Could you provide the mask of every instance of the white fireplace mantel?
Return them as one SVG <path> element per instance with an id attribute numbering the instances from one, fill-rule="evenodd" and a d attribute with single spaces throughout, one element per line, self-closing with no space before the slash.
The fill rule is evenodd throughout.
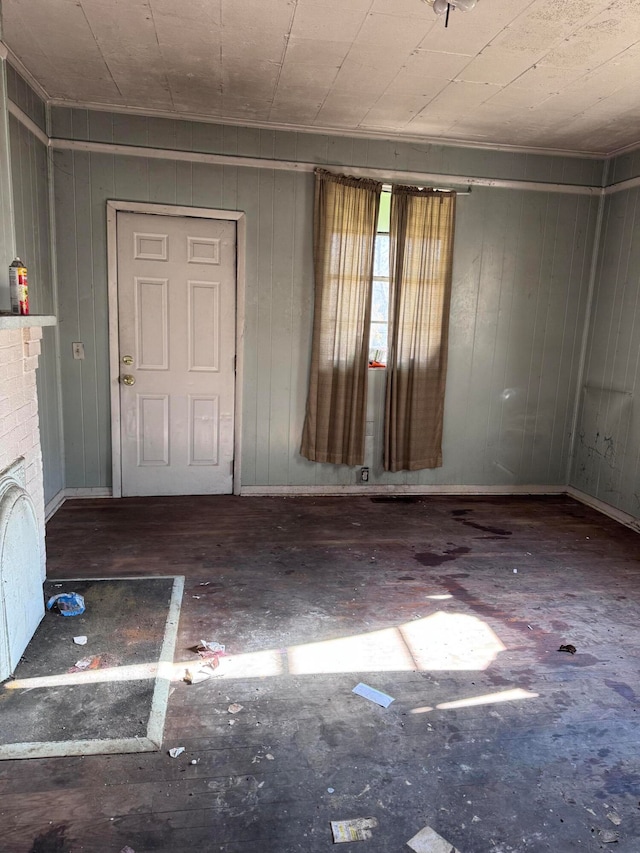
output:
<path id="1" fill-rule="evenodd" d="M 38 315 L 34 314 L 24 315 L 18 315 L 0 314 L 0 330 L 9 330 L 21 328 L 25 328 L 39 326 L 49 326 L 56 325 L 57 321 L 56 317 L 52 315 Z"/>

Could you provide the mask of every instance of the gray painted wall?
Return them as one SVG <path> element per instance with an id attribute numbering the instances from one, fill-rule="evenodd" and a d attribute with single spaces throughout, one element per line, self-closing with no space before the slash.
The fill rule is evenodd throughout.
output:
<path id="1" fill-rule="evenodd" d="M 8 267 L 15 255 L 15 238 L 13 218 L 13 202 L 11 188 L 11 170 L 9 140 L 9 125 L 7 109 L 7 63 L 0 58 L 0 311 L 10 311 L 10 305 Z"/>
<path id="2" fill-rule="evenodd" d="M 579 416 L 571 484 L 589 494 L 635 517 L 640 517 L 640 413 L 637 399 L 640 395 L 640 187 L 608 196 L 605 202 L 600 248 L 590 321 L 586 363 L 580 398 Z M 640 175 L 640 154 L 618 158 L 612 165 L 612 182 L 624 180 Z"/>
<path id="3" fill-rule="evenodd" d="M 306 394 L 312 319 L 311 229 L 313 182 L 312 174 L 57 150 L 54 163 L 60 331 L 67 487 L 103 487 L 111 484 L 109 412 L 105 201 L 111 199 L 146 201 L 246 211 L 247 219 L 246 333 L 244 359 L 242 485 L 335 485 L 356 483 L 355 469 L 310 463 L 298 454 Z M 597 200 L 584 196 L 482 188 L 459 200 L 458 210 L 448 379 L 445 416 L 444 468 L 429 472 L 385 474 L 380 470 L 383 375 L 372 371 L 367 450 L 372 483 L 513 485 L 565 483 Z M 598 161 L 525 155 L 267 131 L 54 108 L 54 136 L 325 163 L 395 169 L 402 167 L 453 174 L 601 183 L 601 165 Z M 71 341 L 85 342 L 85 362 L 71 360 Z"/>
<path id="4" fill-rule="evenodd" d="M 328 166 L 360 166 L 451 175 L 602 186 L 603 162 L 599 159 L 500 151 L 423 143 L 269 130 L 231 125 L 222 125 L 54 106 L 51 110 L 51 134 L 53 138 L 112 143 L 148 147 L 306 162 Z"/>
<path id="5" fill-rule="evenodd" d="M 22 110 L 41 130 L 46 131 L 46 107 L 44 102 L 29 84 L 11 64 L 7 62 L 7 92 L 8 98 Z"/>
<path id="6" fill-rule="evenodd" d="M 56 314 L 51 258 L 47 148 L 12 116 L 9 116 L 12 188 L 16 251 L 28 267 L 30 305 L 32 313 Z M 64 486 L 60 419 L 61 415 L 58 370 L 57 334 L 54 327 L 43 327 L 42 349 L 37 376 L 41 442 L 42 448 L 45 502 L 50 501 Z M 9 65 L 9 76 L 14 82 L 9 92 L 16 92 L 16 78 L 21 79 Z M 18 92 L 32 91 L 19 87 Z"/>

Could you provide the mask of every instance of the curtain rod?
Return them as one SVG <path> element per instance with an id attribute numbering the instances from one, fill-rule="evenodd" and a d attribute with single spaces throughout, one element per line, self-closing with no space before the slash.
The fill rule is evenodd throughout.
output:
<path id="1" fill-rule="evenodd" d="M 428 188 L 438 192 L 456 193 L 457 196 L 467 196 L 471 194 L 473 188 L 469 187 L 465 190 L 457 190 L 451 187 L 429 187 L 416 185 L 418 189 Z M 391 192 L 394 185 L 389 183 L 383 183 L 382 190 L 386 192 Z"/>

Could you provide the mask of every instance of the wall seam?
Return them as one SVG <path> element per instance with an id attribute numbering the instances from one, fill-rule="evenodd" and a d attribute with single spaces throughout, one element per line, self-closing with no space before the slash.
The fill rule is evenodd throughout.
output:
<path id="1" fill-rule="evenodd" d="M 565 475 L 565 483 L 569 487 L 571 479 L 575 453 L 576 435 L 586 361 L 589 332 L 591 324 L 596 277 L 601 248 L 602 225 L 604 214 L 605 196 L 603 192 L 599 197 L 595 230 L 594 234 L 588 285 L 587 302 L 585 309 L 585 317 L 581 345 L 571 426 L 571 435 Z M 607 181 L 609 170 L 609 161 L 604 163 L 603 174 L 603 184 Z"/>

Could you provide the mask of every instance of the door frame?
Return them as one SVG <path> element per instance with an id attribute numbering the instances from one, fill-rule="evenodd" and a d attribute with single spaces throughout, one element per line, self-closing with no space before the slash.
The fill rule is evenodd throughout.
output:
<path id="1" fill-rule="evenodd" d="M 112 460 L 112 497 L 122 497 L 120 384 L 118 302 L 117 212 L 121 212 L 232 221 L 236 223 L 236 325 L 235 346 L 236 364 L 234 386 L 234 438 L 233 495 L 240 495 L 242 416 L 243 361 L 243 347 L 245 328 L 246 231 L 246 217 L 245 212 L 152 203 L 108 200 L 106 204 L 107 228 L 108 302 L 109 328 L 109 374 L 111 411 L 110 415 Z"/>

